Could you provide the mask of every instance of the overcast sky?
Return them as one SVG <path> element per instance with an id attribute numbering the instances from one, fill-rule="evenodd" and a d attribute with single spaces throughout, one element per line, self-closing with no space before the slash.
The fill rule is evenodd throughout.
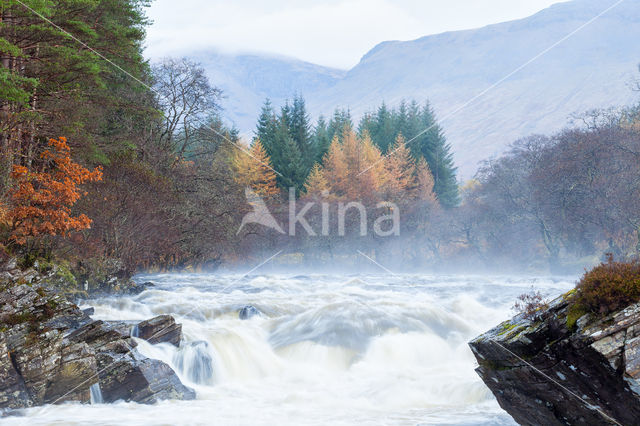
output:
<path id="1" fill-rule="evenodd" d="M 410 40 L 426 35 L 455 30 L 473 28 L 528 16 L 560 0 L 231 0 L 154 0 L 148 14 L 154 23 L 148 31 L 147 56 L 153 59 L 169 55 L 184 55 L 190 51 L 211 48 L 227 52 L 266 52 L 294 57 L 318 64 L 346 69 L 354 66 L 365 53 L 379 42 L 387 40 Z"/>

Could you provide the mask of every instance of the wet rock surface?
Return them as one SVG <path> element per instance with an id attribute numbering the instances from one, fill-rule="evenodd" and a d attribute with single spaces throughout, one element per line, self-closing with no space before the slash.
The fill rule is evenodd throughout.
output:
<path id="1" fill-rule="evenodd" d="M 138 323 L 134 330 L 134 334 L 135 336 L 146 340 L 153 344 L 167 342 L 179 347 L 182 334 L 182 324 L 175 324 L 175 319 L 169 315 L 161 315 Z"/>
<path id="2" fill-rule="evenodd" d="M 552 302 L 533 319 L 528 319 L 521 315 L 503 323 L 470 342 L 470 346 L 479 364 L 477 372 L 496 397 L 500 405 L 519 423 L 525 425 L 551 425 L 640 424 L 640 303 L 595 321 L 586 314 L 573 324 L 567 321 L 569 305 L 564 296 Z"/>
<path id="3" fill-rule="evenodd" d="M 259 316 L 260 315 L 260 311 L 252 305 L 248 305 L 239 310 L 239 319 L 244 320 L 250 319 L 251 318 L 255 316 Z"/>
<path id="4" fill-rule="evenodd" d="M 13 277 L 0 283 L 0 410 L 13 409 L 72 401 L 88 403 L 91 397 L 90 386 L 99 383 L 105 403 L 120 400 L 150 403 L 163 399 L 195 399 L 195 392 L 182 384 L 173 370 L 161 361 L 147 358 L 138 352 L 136 342 L 131 336 L 132 327 L 136 324 L 122 321 L 93 321 L 89 315 L 90 311 L 83 311 L 60 295 L 48 290 L 44 279 L 12 281 Z M 166 341 L 178 345 L 181 338 L 181 326 L 168 314 L 143 322 L 142 330 L 152 330 L 157 336 L 150 343 Z"/>

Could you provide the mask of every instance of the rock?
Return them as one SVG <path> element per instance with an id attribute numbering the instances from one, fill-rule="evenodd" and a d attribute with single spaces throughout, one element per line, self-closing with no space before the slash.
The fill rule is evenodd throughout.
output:
<path id="1" fill-rule="evenodd" d="M 168 365 L 161 361 L 142 357 L 135 349 L 123 354 L 115 354 L 103 353 L 98 356 L 100 372 L 100 386 L 104 403 L 121 400 L 142 403 L 153 403 L 163 399 L 177 399 L 188 400 L 195 399 L 195 392 L 182 384 L 175 373 Z"/>
<path id="2" fill-rule="evenodd" d="M 469 343 L 479 365 L 476 371 L 495 396 L 501 406 L 520 424 L 539 425 L 637 424 L 640 417 L 640 376 L 640 303 L 601 319 L 592 321 L 584 316 L 576 323 L 577 327 L 570 329 L 567 325 L 568 302 L 562 297 L 551 302 L 534 321 L 518 316 L 483 334 Z"/>
<path id="3" fill-rule="evenodd" d="M 149 320 L 143 321 L 136 326 L 135 332 L 135 337 L 138 337 L 148 341 L 153 344 L 167 342 L 172 344 L 175 346 L 179 346 L 182 335 L 182 324 L 175 324 L 175 319 L 169 315 L 160 315 Z"/>
<path id="4" fill-rule="evenodd" d="M 27 391 L 26 387 L 22 378 L 17 371 L 11 359 L 10 353 L 7 347 L 6 340 L 4 334 L 0 332 L 0 409 L 27 407 L 31 405 L 31 401 Z"/>
<path id="5" fill-rule="evenodd" d="M 99 382 L 106 402 L 121 399 L 143 403 L 152 403 L 162 399 L 194 399 L 194 391 L 184 386 L 168 365 L 160 361 L 146 358 L 137 351 L 135 340 L 131 338 L 131 330 L 136 323 L 121 321 L 92 321 L 88 314 L 62 297 L 40 287 L 24 285 L 14 285 L 0 292 L 0 412 L 45 404 L 54 404 L 71 401 L 86 403 L 90 402 L 90 387 Z M 181 336 L 181 327 L 172 317 L 165 315 L 141 323 L 143 332 L 163 331 L 153 338 L 178 344 Z"/>
<path id="6" fill-rule="evenodd" d="M 90 402 L 90 386 L 98 382 L 98 375 L 97 364 L 94 351 L 85 343 L 79 343 L 71 344 L 64 342 L 65 344 L 62 349 L 60 364 L 54 375 L 49 378 L 50 383 L 47 388 L 44 397 L 44 403 L 52 403 L 56 404 L 68 401 Z"/>
<path id="7" fill-rule="evenodd" d="M 95 314 L 95 309 L 94 307 L 90 307 L 88 308 L 82 309 L 82 311 L 85 315 L 90 316 Z"/>
<path id="8" fill-rule="evenodd" d="M 258 309 L 251 305 L 247 305 L 242 308 L 239 312 L 239 319 L 244 320 L 252 318 L 254 316 L 258 316 L 260 315 L 260 311 Z"/>
<path id="9" fill-rule="evenodd" d="M 135 284 L 131 286 L 128 290 L 128 294 L 133 295 L 137 295 L 150 288 L 155 287 L 155 284 L 151 282 L 146 282 L 141 284 L 132 283 Z"/>

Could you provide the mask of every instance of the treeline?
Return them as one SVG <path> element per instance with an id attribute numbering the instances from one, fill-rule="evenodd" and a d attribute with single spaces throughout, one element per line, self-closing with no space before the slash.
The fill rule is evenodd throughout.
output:
<path id="1" fill-rule="evenodd" d="M 537 259 L 545 258 L 553 271 L 563 270 L 568 265 L 581 266 L 587 263 L 595 264 L 609 253 L 617 259 L 631 259 L 640 256 L 640 109 L 633 107 L 616 112 L 598 111 L 585 115 L 582 125 L 550 136 L 532 136 L 516 142 L 508 153 L 498 159 L 486 162 L 479 172 L 474 183 L 467 188 L 457 227 L 464 231 L 464 242 L 491 264 L 499 259 L 530 265 Z"/>
<path id="2" fill-rule="evenodd" d="M 384 103 L 373 112 L 363 115 L 356 128 L 348 110 L 337 109 L 328 121 L 324 116 L 320 116 L 315 126 L 311 125 L 304 99 L 297 95 L 292 102 L 288 102 L 277 111 L 268 99 L 265 103 L 257 123 L 256 138 L 260 140 L 270 158 L 272 166 L 279 173 L 277 177 L 279 187 L 286 191 L 292 186 L 299 192 L 303 190 L 307 178 L 314 164 L 322 164 L 331 144 L 336 138 L 342 142 L 344 129 L 357 129 L 357 137 L 369 140 L 384 156 L 392 151 L 398 137 L 404 138 L 412 156 L 416 161 L 425 160 L 433 174 L 435 192 L 440 204 L 447 208 L 454 207 L 459 203 L 458 184 L 450 147 L 447 142 L 442 129 L 437 123 L 434 112 L 429 105 L 420 106 L 415 100 L 408 103 L 402 100 L 398 108 L 389 109 Z"/>
<path id="3" fill-rule="evenodd" d="M 354 124 L 348 110 L 338 110 L 312 124 L 302 96 L 276 108 L 267 101 L 258 120 L 254 140 L 245 146 L 237 131 L 222 124 L 219 102 L 222 93 L 208 81 L 202 68 L 189 60 L 168 59 L 151 67 L 141 56 L 147 22 L 144 14 L 145 0 L 27 1 L 28 5 L 58 26 L 52 26 L 14 0 L 4 0 L 0 13 L 0 257 L 19 254 L 26 265 L 38 258 L 65 260 L 78 279 L 116 275 L 125 277 L 141 269 L 172 269 L 195 265 L 215 267 L 223 263 L 258 262 L 282 249 L 300 262 L 311 261 L 322 265 L 351 264 L 360 252 L 396 270 L 442 266 L 495 269 L 511 264 L 517 270 L 578 270 L 609 252 L 622 259 L 640 254 L 640 115 L 637 109 L 588 115 L 581 126 L 550 136 L 531 136 L 515 143 L 503 157 L 486 162 L 475 178 L 459 189 L 449 145 L 429 106 L 412 101 L 390 108 L 383 104 Z M 311 234 L 300 221 L 287 230 L 291 216 L 287 200 L 292 187 L 301 206 L 312 202 L 307 218 Z M 261 201 L 270 210 L 275 228 L 242 221 Z M 66 33 L 86 42 L 109 59 L 109 63 Z"/>
<path id="4" fill-rule="evenodd" d="M 18 253 L 27 266 L 38 257 L 64 259 L 76 277 L 127 276 L 142 268 L 169 268 L 201 263 L 216 265 L 224 259 L 237 259 L 235 233 L 246 208 L 243 189 L 235 183 L 229 159 L 238 140 L 237 132 L 224 126 L 218 116 L 220 91 L 211 86 L 200 66 L 185 60 L 167 60 L 153 68 L 143 59 L 142 48 L 148 23 L 144 13 L 147 0 L 26 1 L 27 5 L 54 24 L 45 21 L 16 1 L 4 0 L 0 13 L 0 257 Z M 81 176 L 96 168 L 102 168 L 92 184 Z M 68 35 L 72 35 L 108 58 L 108 62 Z M 87 184 L 76 194 L 75 184 Z"/>

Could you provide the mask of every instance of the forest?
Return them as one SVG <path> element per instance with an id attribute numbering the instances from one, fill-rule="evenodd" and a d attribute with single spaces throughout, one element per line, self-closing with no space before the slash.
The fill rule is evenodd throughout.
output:
<path id="1" fill-rule="evenodd" d="M 279 107 L 266 100 L 251 140 L 242 140 L 237 129 L 224 122 L 221 101 L 223 94 L 199 64 L 184 58 L 168 58 L 152 65 L 143 58 L 147 0 L 38 1 L 28 3 L 51 24 L 16 2 L 7 0 L 0 11 L 0 256 L 19 255 L 26 267 L 41 259 L 63 263 L 75 277 L 117 275 L 127 277 L 143 270 L 213 269 L 256 263 L 279 250 L 292 263 L 314 265 L 349 265 L 363 261 L 358 252 L 399 270 L 465 268 L 526 271 L 579 271 L 610 253 L 623 260 L 640 253 L 640 161 L 639 108 L 591 112 L 571 128 L 548 135 L 535 135 L 516 141 L 502 157 L 486 160 L 472 181 L 458 182 L 452 150 L 433 110 L 426 101 L 409 100 L 390 107 L 383 103 L 356 121 L 342 108 L 313 122 L 301 94 Z M 253 209 L 246 199 L 247 187 L 262 198 L 278 223 L 286 228 L 290 187 L 300 202 L 315 202 L 306 218 L 316 235 L 304 231 L 289 235 L 251 223 L 240 230 L 243 217 Z M 368 209 L 399 214 L 399 230 L 385 237 L 362 232 L 363 212 L 350 208 L 340 223 L 336 210 L 353 201 Z M 372 229 L 375 216 L 364 217 L 365 228 Z M 327 205 L 327 224 L 319 207 Z M 326 228 L 345 232 L 321 232 Z"/>

